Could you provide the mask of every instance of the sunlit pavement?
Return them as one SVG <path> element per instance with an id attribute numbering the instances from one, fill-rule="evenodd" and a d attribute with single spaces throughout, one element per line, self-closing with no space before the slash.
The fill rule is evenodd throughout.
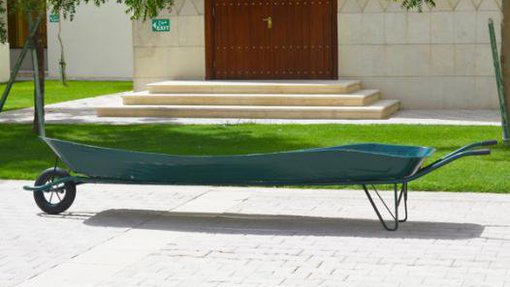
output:
<path id="1" fill-rule="evenodd" d="M 30 193 L 22 190 L 25 181 L 0 181 L 1 200 L 0 205 L 0 286 L 286 286 L 510 286 L 510 196 L 490 194 L 413 192 L 409 194 L 409 220 L 395 232 L 387 232 L 381 226 L 363 193 L 358 190 L 324 190 L 163 186 L 91 185 L 79 186 L 76 202 L 67 213 L 57 216 L 41 214 Z"/>

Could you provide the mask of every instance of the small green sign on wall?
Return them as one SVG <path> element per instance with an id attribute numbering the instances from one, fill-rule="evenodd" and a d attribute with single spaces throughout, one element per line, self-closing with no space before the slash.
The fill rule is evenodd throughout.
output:
<path id="1" fill-rule="evenodd" d="M 58 23 L 59 21 L 59 15 L 55 14 L 51 14 L 49 17 L 50 24 L 51 23 Z"/>
<path id="2" fill-rule="evenodd" d="M 170 19 L 153 19 L 152 22 L 152 31 L 155 32 L 170 32 Z"/>

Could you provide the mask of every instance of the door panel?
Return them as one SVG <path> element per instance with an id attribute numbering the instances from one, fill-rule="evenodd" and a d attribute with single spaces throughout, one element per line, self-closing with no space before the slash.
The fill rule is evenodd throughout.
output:
<path id="1" fill-rule="evenodd" d="M 270 40 L 270 32 L 262 23 L 262 18 L 269 14 L 270 6 L 258 1 L 256 2 L 249 0 L 215 0 L 215 20 L 216 24 L 214 30 L 215 37 L 214 54 L 214 62 L 215 78 L 222 79 L 245 79 L 250 78 L 254 79 L 265 78 L 268 71 L 270 71 L 270 47 L 268 44 Z M 252 25 L 256 23 L 261 25 Z"/>
<path id="2" fill-rule="evenodd" d="M 208 35 L 208 78 L 221 79 L 335 79 L 337 75 L 336 14 L 336 2 L 329 0 L 319 0 L 212 0 L 212 13 L 206 13 L 212 20 L 206 22 L 214 28 L 205 30 L 212 35 Z M 272 25 L 268 24 L 267 17 L 271 17 Z"/>

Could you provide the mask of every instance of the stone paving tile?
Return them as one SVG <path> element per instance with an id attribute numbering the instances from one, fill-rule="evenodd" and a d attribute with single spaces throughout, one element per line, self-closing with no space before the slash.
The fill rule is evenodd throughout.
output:
<path id="1" fill-rule="evenodd" d="M 35 204 L 31 193 L 22 190 L 21 186 L 30 182 L 6 181 L 0 181 L 0 192 L 4 198 L 0 201 L 0 286 L 13 286 L 54 267 L 70 259 L 123 233 L 134 224 L 139 224 L 146 219 L 142 216 L 138 217 L 124 227 L 96 227 L 83 224 L 83 221 L 89 219 L 102 210 L 114 208 L 129 208 L 159 210 L 169 210 L 182 204 L 199 195 L 202 191 L 192 191 L 186 192 L 168 191 L 166 187 L 152 187 L 150 191 L 142 192 L 147 186 L 133 186 L 127 190 L 120 186 L 88 186 L 78 194 L 75 204 L 70 212 L 62 216 L 52 216 L 41 214 Z M 105 188 L 109 192 L 102 192 Z"/>
<path id="2" fill-rule="evenodd" d="M 29 193 L 19 191 L 24 182 L 2 181 L 0 191 L 4 196 L 0 204 L 0 286 L 380 286 L 510 286 L 510 218 L 506 215 L 510 207 L 510 196 L 489 194 L 410 192 L 410 219 L 396 232 L 386 232 L 381 227 L 362 192 L 354 191 L 195 187 L 89 185 L 80 186 L 76 204 L 63 216 L 40 215 Z"/>

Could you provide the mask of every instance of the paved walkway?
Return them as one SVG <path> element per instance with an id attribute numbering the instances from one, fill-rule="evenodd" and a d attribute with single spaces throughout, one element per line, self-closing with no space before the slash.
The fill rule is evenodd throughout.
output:
<path id="1" fill-rule="evenodd" d="M 327 123 L 370 124 L 422 124 L 445 125 L 500 125 L 500 116 L 498 110 L 405 110 L 397 112 L 391 119 L 385 120 L 286 120 L 244 119 L 191 119 L 169 118 L 100 118 L 96 116 L 95 107 L 121 105 L 121 94 L 116 94 L 61 103 L 46 106 L 46 118 L 49 123 L 71 124 L 82 123 L 127 124 L 160 123 L 187 124 L 231 124 L 246 123 L 279 124 L 291 123 L 296 124 Z M 33 109 L 22 109 L 22 110 L 3 112 L 0 116 L 0 123 L 30 123 L 33 119 Z"/>
<path id="2" fill-rule="evenodd" d="M 22 181 L 0 181 L 0 227 L 0 286 L 276 286 L 484 286 L 497 287 L 510 286 L 510 196 L 489 194 L 410 192 L 410 220 L 396 232 L 386 232 L 381 227 L 362 192 L 354 191 L 156 186 L 80 185 L 76 202 L 69 212 L 59 216 L 51 216 L 39 213 L 29 192 L 21 191 Z"/>

